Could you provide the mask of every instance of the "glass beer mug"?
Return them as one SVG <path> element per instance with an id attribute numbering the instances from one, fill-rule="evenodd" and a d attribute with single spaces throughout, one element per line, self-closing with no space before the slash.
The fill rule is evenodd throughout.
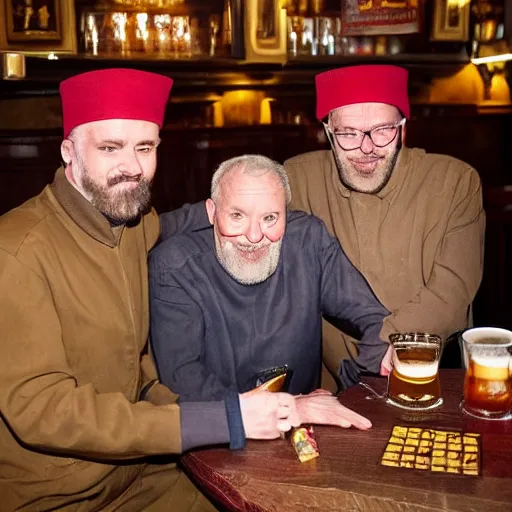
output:
<path id="1" fill-rule="evenodd" d="M 463 332 L 462 337 L 465 368 L 464 390 L 463 400 L 461 404 L 462 411 L 471 416 L 484 419 L 512 419 L 512 332 L 498 328 L 474 328 Z"/>
<path id="2" fill-rule="evenodd" d="M 417 411 L 433 409 L 439 406 L 443 403 L 440 386 L 438 371 L 442 348 L 442 344 L 440 336 L 423 333 L 396 333 L 389 336 L 393 351 L 393 369 L 388 378 L 387 403 L 405 409 Z"/>

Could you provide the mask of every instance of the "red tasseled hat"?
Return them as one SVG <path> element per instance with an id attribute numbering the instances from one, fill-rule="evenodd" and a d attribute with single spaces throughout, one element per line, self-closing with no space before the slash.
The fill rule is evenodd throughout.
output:
<path id="1" fill-rule="evenodd" d="M 408 73 L 406 69 L 391 65 L 360 65 L 335 69 L 319 74 L 315 77 L 316 85 L 316 96 L 317 100 L 316 113 L 318 119 L 322 120 L 333 110 L 343 106 L 360 103 L 377 102 L 396 106 L 406 118 L 410 118 L 410 110 L 407 87 Z"/>
<path id="2" fill-rule="evenodd" d="M 163 123 L 165 111 L 173 80 L 167 77 L 154 73 L 130 69 L 122 69 L 116 68 L 87 72 L 70 78 L 63 81 L 60 86 L 60 91 L 62 102 L 64 138 L 68 137 L 70 133 L 75 127 L 88 122 L 111 119 L 123 119 L 144 120 L 153 122 L 161 128 Z"/>

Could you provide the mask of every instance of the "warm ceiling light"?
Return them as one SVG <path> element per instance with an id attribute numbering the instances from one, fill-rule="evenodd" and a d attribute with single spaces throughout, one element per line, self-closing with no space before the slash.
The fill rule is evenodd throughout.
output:
<path id="1" fill-rule="evenodd" d="M 471 58 L 471 62 L 476 65 L 491 63 L 499 62 L 503 62 L 507 61 L 512 60 L 512 53 L 507 53 L 505 54 L 495 55 L 483 57 Z"/>

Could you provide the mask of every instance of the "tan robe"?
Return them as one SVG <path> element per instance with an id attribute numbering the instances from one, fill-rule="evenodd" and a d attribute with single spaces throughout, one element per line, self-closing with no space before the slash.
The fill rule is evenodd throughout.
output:
<path id="1" fill-rule="evenodd" d="M 174 485 L 188 488 L 172 462 L 149 465 L 146 456 L 181 452 L 180 409 L 176 404 L 158 406 L 137 400 L 141 387 L 156 373 L 148 358 L 141 365 L 148 335 L 147 253 L 157 239 L 160 224 L 154 211 L 134 225 L 112 229 L 104 217 L 70 185 L 60 168 L 53 184 L 36 197 L 0 218 L 0 510 L 18 510 L 141 511 Z M 189 510 L 187 499 L 173 503 L 169 510 Z"/>
<path id="2" fill-rule="evenodd" d="M 324 221 L 329 231 L 338 238 L 348 257 L 366 278 L 376 295 L 391 314 L 385 321 L 381 335 L 385 340 L 391 332 L 421 331 L 440 334 L 443 338 L 468 325 L 470 307 L 482 279 L 485 218 L 482 203 L 481 183 L 477 172 L 465 163 L 446 155 L 427 154 L 424 150 L 402 148 L 395 169 L 387 185 L 377 195 L 352 192 L 342 185 L 331 151 L 317 151 L 297 156 L 285 162 L 292 190 L 291 208 L 313 213 Z M 336 374 L 340 360 L 357 350 L 356 341 L 324 322 L 324 361 L 330 372 Z M 332 389 L 332 382 L 327 385 Z"/>

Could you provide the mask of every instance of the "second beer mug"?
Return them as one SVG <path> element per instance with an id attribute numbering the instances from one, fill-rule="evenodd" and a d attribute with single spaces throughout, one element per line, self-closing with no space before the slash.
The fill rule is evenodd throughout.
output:
<path id="1" fill-rule="evenodd" d="M 511 375 L 512 365 L 512 332 L 498 328 L 474 328 L 465 331 L 462 335 L 466 372 L 464 383 L 464 398 L 462 404 L 462 410 L 469 415 L 484 419 L 512 419 L 512 379 Z"/>
<path id="2" fill-rule="evenodd" d="M 443 402 L 441 394 L 438 371 L 442 347 L 441 338 L 436 335 L 421 333 L 411 333 L 403 334 L 397 333 L 390 335 L 390 342 L 393 348 L 393 369 L 388 378 L 387 402 L 392 405 L 409 410 L 428 410 L 440 406 Z"/>

